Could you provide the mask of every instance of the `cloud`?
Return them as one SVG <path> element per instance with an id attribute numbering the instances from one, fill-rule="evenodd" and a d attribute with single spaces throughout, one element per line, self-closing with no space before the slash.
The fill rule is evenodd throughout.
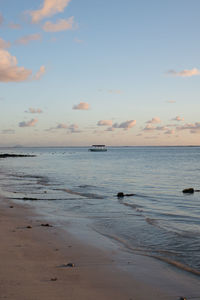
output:
<path id="1" fill-rule="evenodd" d="M 24 121 L 23 121 L 19 123 L 19 127 L 33 127 L 38 121 L 38 119 L 31 119 L 31 120 L 26 122 Z"/>
<path id="2" fill-rule="evenodd" d="M 74 21 L 74 17 L 73 16 L 68 19 L 63 19 L 59 20 L 55 23 L 53 23 L 49 21 L 44 24 L 42 28 L 43 28 L 44 31 L 49 32 L 57 32 L 61 31 L 72 30 L 73 28 Z"/>
<path id="3" fill-rule="evenodd" d="M 0 27 L 3 23 L 3 16 L 0 12 Z"/>
<path id="4" fill-rule="evenodd" d="M 192 68 L 194 69 L 188 70 L 186 69 L 178 72 L 174 70 L 170 70 L 166 73 L 168 74 L 176 77 L 190 77 L 198 75 L 200 75 L 200 71 L 196 68 Z"/>
<path id="5" fill-rule="evenodd" d="M 136 120 L 129 120 L 131 121 L 126 121 L 122 123 L 118 124 L 118 123 L 113 124 L 113 126 L 111 127 L 116 128 L 124 128 L 122 129 L 127 130 L 135 126 L 136 124 Z"/>
<path id="6" fill-rule="evenodd" d="M 4 134 L 15 134 L 15 130 L 9 129 L 4 129 L 6 130 L 2 130 L 1 133 Z"/>
<path id="7" fill-rule="evenodd" d="M 44 0 L 43 6 L 40 9 L 32 11 L 30 13 L 32 20 L 33 23 L 37 23 L 41 20 L 48 17 L 55 15 L 56 13 L 60 13 L 64 11 L 65 7 L 69 5 L 70 0 Z"/>
<path id="8" fill-rule="evenodd" d="M 55 128 L 56 129 L 65 129 L 69 127 L 67 125 L 63 123 L 59 123 Z"/>
<path id="9" fill-rule="evenodd" d="M 111 132 L 115 130 L 115 128 L 113 127 L 109 127 L 105 130 Z"/>
<path id="10" fill-rule="evenodd" d="M 109 91 L 108 89 L 108 93 L 115 94 L 121 94 L 123 92 L 120 90 L 114 90 L 110 89 Z"/>
<path id="11" fill-rule="evenodd" d="M 25 81 L 30 79 L 32 80 L 36 80 L 40 78 L 39 74 L 44 73 L 44 66 L 40 67 L 40 69 L 36 75 L 31 77 L 32 73 L 32 71 L 23 67 L 18 67 L 17 64 L 18 63 L 16 57 L 11 55 L 8 51 L 4 49 L 0 49 L 0 82 L 18 82 Z"/>
<path id="12" fill-rule="evenodd" d="M 41 66 L 39 70 L 35 75 L 33 78 L 33 79 L 38 80 L 45 74 L 46 70 L 45 66 Z"/>
<path id="13" fill-rule="evenodd" d="M 85 42 L 83 40 L 79 39 L 76 37 L 75 36 L 74 41 L 76 43 L 80 43 L 78 44 Z"/>
<path id="14" fill-rule="evenodd" d="M 101 120 L 96 124 L 99 126 L 112 126 L 112 122 L 113 124 L 112 120 Z"/>
<path id="15" fill-rule="evenodd" d="M 177 102 L 173 100 L 169 100 L 165 102 L 170 103 L 172 104 Z"/>
<path id="16" fill-rule="evenodd" d="M 178 121 L 184 121 L 184 118 L 179 116 L 177 116 L 171 120 Z"/>
<path id="17" fill-rule="evenodd" d="M 29 110 L 24 112 L 29 113 L 33 113 L 31 114 L 39 113 L 43 113 L 43 111 L 42 110 L 38 108 L 39 109 L 29 108 Z"/>
<path id="18" fill-rule="evenodd" d="M 68 128 L 69 132 L 72 133 L 80 133 L 81 132 L 78 128 L 80 127 L 76 124 L 71 124 Z"/>
<path id="19" fill-rule="evenodd" d="M 161 121 L 159 117 L 155 117 L 150 120 L 145 123 L 149 124 L 154 124 L 161 123 Z"/>
<path id="20" fill-rule="evenodd" d="M 190 130 L 191 133 L 200 133 L 200 122 L 197 122 L 193 123 L 187 123 L 182 126 L 178 126 L 177 125 L 176 130 L 182 131 L 180 130 Z"/>
<path id="21" fill-rule="evenodd" d="M 19 39 L 15 41 L 15 44 L 23 45 L 27 45 L 29 42 L 37 40 L 41 40 L 42 37 L 41 34 L 40 34 L 36 33 L 38 34 L 33 34 L 24 36 Z"/>
<path id="22" fill-rule="evenodd" d="M 0 82 L 18 82 L 27 80 L 31 76 L 32 72 L 31 70 L 26 69 L 23 67 L 18 67 L 17 64 L 17 60 L 15 56 L 13 56 L 7 51 L 3 49 L 0 49 Z"/>
<path id="23" fill-rule="evenodd" d="M 89 108 L 89 104 L 85 102 L 81 102 L 77 105 L 75 105 L 74 104 L 73 109 L 78 110 L 88 110 Z"/>
<path id="24" fill-rule="evenodd" d="M 5 49 L 10 47 L 11 45 L 11 43 L 9 42 L 7 42 L 0 38 L 0 49 Z"/>
<path id="25" fill-rule="evenodd" d="M 171 135 L 175 134 L 175 130 L 173 129 L 169 130 L 171 129 L 167 130 L 164 134 Z"/>
<path id="26" fill-rule="evenodd" d="M 9 28 L 14 29 L 16 30 L 21 28 L 21 25 L 20 24 L 16 24 L 12 22 L 10 23 L 9 24 Z"/>
<path id="27" fill-rule="evenodd" d="M 170 129 L 166 126 L 158 126 L 156 127 L 151 124 L 153 123 L 149 123 L 144 127 L 143 131 L 164 131 Z"/>

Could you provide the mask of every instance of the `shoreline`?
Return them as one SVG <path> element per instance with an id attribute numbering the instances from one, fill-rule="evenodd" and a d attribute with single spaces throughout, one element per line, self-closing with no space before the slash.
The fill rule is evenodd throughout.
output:
<path id="1" fill-rule="evenodd" d="M 49 224 L 48 217 L 38 214 L 36 210 L 27 204 L 19 204 L 1 197 L 0 212 L 0 221 L 1 245 L 0 252 L 2 263 L 0 274 L 1 289 L 0 297 L 15 300 L 31 300 L 50 299 L 55 300 L 70 299 L 74 300 L 83 299 L 87 300 L 98 299 L 140 300 L 153 299 L 165 300 L 176 299 L 180 297 L 196 297 L 200 299 L 199 279 L 148 257 L 144 257 L 127 252 L 118 252 L 118 246 L 111 241 L 94 233 L 90 236 L 82 229 L 80 233 L 80 227 L 75 226 L 69 221 L 69 228 L 65 229 L 55 226 L 41 226 L 41 224 Z M 66 266 L 69 262 L 74 266 Z M 88 240 L 92 238 L 92 243 Z"/>

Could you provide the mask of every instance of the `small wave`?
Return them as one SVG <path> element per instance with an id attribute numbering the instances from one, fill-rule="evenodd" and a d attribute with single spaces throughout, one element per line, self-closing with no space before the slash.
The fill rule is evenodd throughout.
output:
<path id="1" fill-rule="evenodd" d="M 198 276 L 200 276 L 200 271 L 196 270 L 189 266 L 173 260 L 167 259 L 169 258 L 153 255 L 151 256 L 154 257 L 156 259 L 160 260 L 173 266 L 180 269 Z"/>
<path id="2" fill-rule="evenodd" d="M 151 225 L 155 225 L 153 226 L 157 225 L 158 221 L 158 220 L 150 218 L 146 217 L 148 218 L 145 218 L 146 222 Z"/>
<path id="3" fill-rule="evenodd" d="M 96 186 L 88 185 L 80 185 L 77 187 L 82 188 L 96 188 Z"/>
<path id="4" fill-rule="evenodd" d="M 68 189 L 56 189 L 58 190 L 66 192 L 73 195 L 76 195 L 92 199 L 104 199 L 104 197 L 96 194 L 90 193 L 82 193 L 78 192 Z"/>

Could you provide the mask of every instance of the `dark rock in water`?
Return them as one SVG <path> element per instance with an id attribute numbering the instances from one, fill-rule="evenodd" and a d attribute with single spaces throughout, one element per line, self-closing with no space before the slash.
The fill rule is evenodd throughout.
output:
<path id="1" fill-rule="evenodd" d="M 194 194 L 194 189 L 192 188 L 188 188 L 186 189 L 185 189 L 181 192 L 186 193 L 192 194 L 193 192 Z"/>
<path id="2" fill-rule="evenodd" d="M 22 200 L 27 201 L 27 200 L 34 201 L 39 200 L 37 198 L 33 198 L 23 197 Z"/>
<path id="3" fill-rule="evenodd" d="M 26 227 L 26 228 L 31 229 L 33 227 L 29 225 L 27 226 Z"/>
<path id="4" fill-rule="evenodd" d="M 117 195 L 118 198 L 121 198 L 125 196 L 123 192 L 119 192 Z"/>
<path id="5" fill-rule="evenodd" d="M 136 194 L 124 194 L 123 192 L 119 192 L 117 195 L 118 198 L 122 198 L 126 196 L 133 196 Z"/>
<path id="6" fill-rule="evenodd" d="M 180 297 L 179 300 L 187 300 L 187 298 L 185 297 Z"/>
<path id="7" fill-rule="evenodd" d="M 48 227 L 53 227 L 53 226 L 47 223 L 42 223 L 41 226 Z"/>

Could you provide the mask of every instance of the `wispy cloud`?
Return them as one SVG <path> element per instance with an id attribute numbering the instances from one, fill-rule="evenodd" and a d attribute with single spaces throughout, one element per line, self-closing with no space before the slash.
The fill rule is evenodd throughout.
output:
<path id="1" fill-rule="evenodd" d="M 176 117 L 171 120 L 175 121 L 184 121 L 184 117 L 176 116 Z"/>
<path id="2" fill-rule="evenodd" d="M 168 135 L 172 135 L 175 134 L 175 130 L 174 129 L 171 129 L 167 130 L 164 134 Z"/>
<path id="3" fill-rule="evenodd" d="M 3 16 L 0 12 L 0 27 L 3 23 L 3 19 L 4 20 Z"/>
<path id="4" fill-rule="evenodd" d="M 143 131 L 165 131 L 169 129 L 167 126 L 153 126 L 153 124 L 149 123 L 151 124 L 147 124 L 143 129 Z"/>
<path id="5" fill-rule="evenodd" d="M 26 45 L 32 41 L 41 40 L 42 38 L 41 34 L 36 33 L 36 34 L 27 35 L 22 37 L 14 42 L 16 43 L 14 44 L 22 45 Z"/>
<path id="6" fill-rule="evenodd" d="M 21 28 L 21 25 L 19 24 L 15 24 L 17 23 L 10 22 L 8 26 L 9 26 L 9 28 L 17 30 Z"/>
<path id="7" fill-rule="evenodd" d="M 74 105 L 73 108 L 75 110 L 88 110 L 90 107 L 88 103 L 84 102 L 80 102 L 78 105 Z"/>
<path id="8" fill-rule="evenodd" d="M 44 2 L 41 8 L 37 10 L 31 11 L 30 13 L 32 20 L 33 23 L 37 23 L 43 19 L 54 15 L 58 13 L 60 13 L 64 11 L 65 7 L 69 4 L 70 0 L 44 0 Z"/>
<path id="9" fill-rule="evenodd" d="M 123 92 L 120 90 L 114 90 L 110 89 L 109 88 L 108 93 L 113 94 L 121 94 Z"/>
<path id="10" fill-rule="evenodd" d="M 197 122 L 193 123 L 187 123 L 181 126 L 178 126 L 177 125 L 176 130 L 180 131 L 183 130 L 190 130 L 191 133 L 200 133 L 200 122 Z"/>
<path id="11" fill-rule="evenodd" d="M 82 131 L 79 130 L 79 126 L 76 124 L 72 124 L 68 127 L 68 131 L 71 133 L 79 133 Z"/>
<path id="12" fill-rule="evenodd" d="M 56 23 L 51 23 L 53 22 L 48 21 L 44 24 L 42 28 L 43 28 L 44 31 L 49 32 L 57 32 L 61 31 L 72 30 L 73 28 L 74 22 L 74 18 L 73 16 L 68 19 L 62 19 L 57 21 Z"/>
<path id="13" fill-rule="evenodd" d="M 6 41 L 1 38 L 0 39 L 0 49 L 5 49 L 10 47 L 11 45 L 11 43 Z"/>
<path id="14" fill-rule="evenodd" d="M 19 123 L 19 127 L 33 127 L 38 121 L 38 119 L 30 119 L 32 120 L 25 122 L 27 121 L 23 121 Z"/>
<path id="15" fill-rule="evenodd" d="M 172 104 L 177 102 L 174 100 L 169 100 L 165 102 Z"/>
<path id="16" fill-rule="evenodd" d="M 4 134 L 15 134 L 15 130 L 11 129 L 4 129 L 6 130 L 2 130 L 1 133 Z"/>
<path id="17" fill-rule="evenodd" d="M 150 120 L 145 123 L 149 124 L 156 124 L 161 123 L 161 121 L 159 117 L 155 117 Z"/>
<path id="18" fill-rule="evenodd" d="M 127 130 L 135 126 L 136 124 L 136 120 L 128 120 L 130 121 L 126 121 L 119 124 L 117 123 L 113 124 L 113 126 L 111 127 L 116 128 L 124 128 L 122 129 Z"/>
<path id="19" fill-rule="evenodd" d="M 97 125 L 100 126 L 112 126 L 112 122 L 113 124 L 112 120 L 102 120 L 98 121 Z"/>
<path id="20" fill-rule="evenodd" d="M 79 39 L 76 37 L 75 36 L 74 41 L 75 43 L 79 43 L 80 44 L 84 42 L 83 40 Z"/>
<path id="21" fill-rule="evenodd" d="M 190 70 L 186 69 L 181 71 L 170 70 L 166 73 L 169 75 L 171 75 L 177 77 L 190 77 L 198 75 L 200 75 L 200 70 L 196 69 L 198 68 L 194 68 Z"/>
<path id="22" fill-rule="evenodd" d="M 38 80 L 45 74 L 46 70 L 45 66 L 41 66 L 38 72 L 34 75 L 33 79 L 36 80 Z"/>
<path id="23" fill-rule="evenodd" d="M 36 114 L 44 113 L 43 112 L 42 110 L 38 108 L 39 109 L 29 108 L 28 111 L 24 111 L 27 113 Z"/>
<path id="24" fill-rule="evenodd" d="M 65 129 L 69 127 L 67 125 L 63 123 L 59 123 L 55 128 L 56 129 Z"/>

